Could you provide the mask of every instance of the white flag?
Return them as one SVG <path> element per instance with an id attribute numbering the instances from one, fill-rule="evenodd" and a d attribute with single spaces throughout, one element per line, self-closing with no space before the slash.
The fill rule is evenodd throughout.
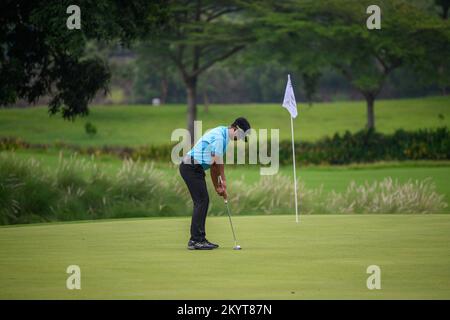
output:
<path id="1" fill-rule="evenodd" d="M 288 75 L 288 80 L 286 88 L 283 102 L 282 106 L 288 110 L 291 115 L 292 118 L 296 118 L 297 114 L 297 108 L 296 101 L 293 89 L 291 82 L 290 75 Z"/>

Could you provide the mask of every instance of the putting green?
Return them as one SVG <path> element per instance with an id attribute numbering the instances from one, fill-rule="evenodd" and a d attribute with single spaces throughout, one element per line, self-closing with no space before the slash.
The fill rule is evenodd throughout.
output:
<path id="1" fill-rule="evenodd" d="M 243 250 L 234 252 L 231 231 L 226 217 L 210 217 L 207 222 L 208 239 L 221 243 L 221 248 L 213 251 L 189 251 L 185 249 L 189 224 L 189 218 L 140 219 L 75 223 L 0 227 L 0 299 L 74 299 L 78 298 L 97 299 L 107 298 L 144 299 L 292 299 L 319 298 L 360 299 L 411 299 L 424 298 L 450 299 L 450 215 L 439 215 L 319 215 L 302 217 L 300 224 L 296 226 L 294 216 L 257 216 L 235 217 L 234 222 Z M 77 264 L 81 269 L 81 290 L 66 290 L 66 267 Z M 367 275 L 366 270 L 369 265 L 378 265 L 381 269 L 381 290 L 368 290 L 366 286 Z"/>

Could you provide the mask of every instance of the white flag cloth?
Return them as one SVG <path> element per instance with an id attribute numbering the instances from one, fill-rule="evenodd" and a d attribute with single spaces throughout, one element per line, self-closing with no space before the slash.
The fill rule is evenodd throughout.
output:
<path id="1" fill-rule="evenodd" d="M 282 106 L 288 110 L 291 115 L 292 118 L 296 118 L 298 113 L 297 112 L 297 106 L 295 97 L 293 89 L 291 82 L 290 75 L 288 75 L 288 81 L 286 87 L 284 98 Z"/>

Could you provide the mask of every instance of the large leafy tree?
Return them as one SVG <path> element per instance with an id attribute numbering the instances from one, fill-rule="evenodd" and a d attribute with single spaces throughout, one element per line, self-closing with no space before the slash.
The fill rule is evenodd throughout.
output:
<path id="1" fill-rule="evenodd" d="M 259 17 L 257 27 L 260 37 L 265 38 L 269 47 L 277 47 L 281 59 L 295 63 L 305 76 L 314 79 L 324 67 L 333 67 L 344 75 L 348 80 L 364 97 L 367 103 L 367 128 L 375 128 L 374 102 L 387 78 L 393 71 L 403 65 L 415 71 L 418 77 L 437 79 L 436 65 L 439 64 L 445 70 L 442 74 L 448 74 L 449 70 L 450 35 L 448 23 L 425 11 L 420 9 L 409 3 L 401 0 L 377 1 L 382 11 L 381 30 L 368 30 L 366 26 L 366 8 L 373 2 L 362 0 L 327 0 L 323 1 L 295 0 L 280 2 L 267 0 L 254 7 L 254 11 Z"/>
<path id="2" fill-rule="evenodd" d="M 171 63 L 178 71 L 186 88 L 187 102 L 187 126 L 193 141 L 194 135 L 194 121 L 197 117 L 197 89 L 199 76 L 219 61 L 223 61 L 246 47 L 252 39 L 252 33 L 247 21 L 242 17 L 244 13 L 238 1 L 204 0 L 170 0 L 166 2 L 170 10 L 169 17 L 170 21 L 161 36 L 155 41 L 148 41 L 145 45 L 151 54 L 152 59 L 159 56 L 164 63 L 169 59 Z"/>
<path id="3" fill-rule="evenodd" d="M 119 40 L 125 44 L 136 38 L 155 33 L 165 22 L 165 13 L 167 8 L 162 0 L 149 1 L 141 0 L 134 1 L 106 0 L 89 1 L 81 0 L 76 2 L 81 10 L 81 29 L 69 30 L 66 26 L 66 21 L 69 16 L 66 12 L 67 8 L 73 2 L 66 0 L 47 0 L 25 1 L 5 0 L 0 3 L 0 105 L 12 104 L 19 99 L 25 99 L 30 103 L 35 103 L 41 96 L 50 95 L 49 112 L 53 114 L 61 111 L 64 118 L 72 119 L 78 115 L 88 114 L 88 103 L 99 90 L 107 91 L 110 74 L 107 64 L 98 57 L 85 55 L 86 42 L 92 39 L 106 41 Z"/>

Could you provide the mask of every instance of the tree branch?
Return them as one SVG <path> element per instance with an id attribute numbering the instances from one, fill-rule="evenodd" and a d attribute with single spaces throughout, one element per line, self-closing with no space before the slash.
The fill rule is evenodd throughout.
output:
<path id="1" fill-rule="evenodd" d="M 206 21 L 209 22 L 210 22 L 215 19 L 223 15 L 228 13 L 237 12 L 241 10 L 242 9 L 235 7 L 231 7 L 233 8 L 227 8 L 223 10 L 218 11 L 215 13 L 214 13 L 207 17 Z"/>
<path id="2" fill-rule="evenodd" d="M 384 74 L 387 75 L 394 69 L 401 65 L 401 60 L 393 61 L 391 65 L 389 65 L 376 53 L 374 53 L 374 55 L 378 62 L 383 66 L 384 70 Z"/>
<path id="3" fill-rule="evenodd" d="M 167 53 L 169 57 L 174 63 L 178 68 L 182 74 L 183 77 L 186 78 L 188 77 L 185 66 L 183 63 L 183 59 L 184 45 L 179 45 L 177 52 L 177 55 L 172 54 L 170 50 L 167 51 Z"/>
<path id="4" fill-rule="evenodd" d="M 350 83 L 353 81 L 353 78 L 350 72 L 343 66 L 335 63 L 336 64 L 333 64 L 336 69 L 339 70 Z"/>
<path id="5" fill-rule="evenodd" d="M 212 59 L 196 70 L 194 71 L 193 76 L 197 76 L 201 73 L 208 69 L 210 67 L 215 63 L 223 60 L 227 58 L 237 52 L 241 50 L 246 46 L 244 45 L 240 45 L 233 48 L 224 54 L 214 59 Z"/>

